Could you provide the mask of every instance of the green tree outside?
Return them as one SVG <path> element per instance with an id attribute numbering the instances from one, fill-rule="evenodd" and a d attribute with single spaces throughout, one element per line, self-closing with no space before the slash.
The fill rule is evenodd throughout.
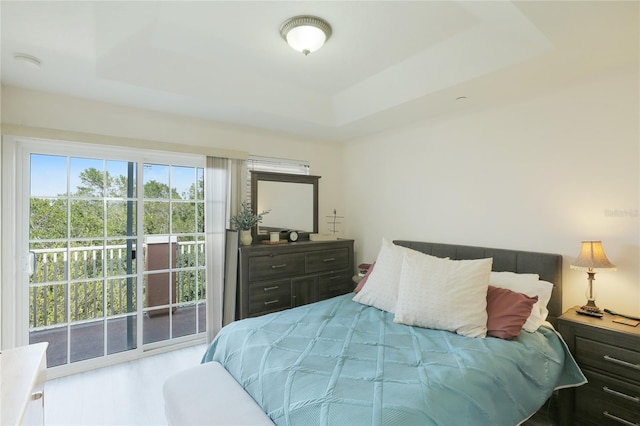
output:
<path id="1" fill-rule="evenodd" d="M 126 313 L 126 267 L 126 241 L 132 239 L 135 250 L 136 203 L 127 201 L 127 176 L 121 175 L 112 176 L 108 171 L 103 172 L 94 168 L 87 168 L 79 175 L 81 182 L 75 193 L 49 198 L 32 197 L 30 201 L 30 250 L 55 249 L 60 250 L 46 262 L 38 262 L 30 283 L 51 283 L 43 286 L 33 286 L 30 290 L 30 327 L 34 328 L 68 321 L 76 321 Z M 196 242 L 195 233 L 204 233 L 204 181 L 200 172 L 197 182 L 182 194 L 165 184 L 152 179 L 144 184 L 144 214 L 143 231 L 145 235 L 175 234 L 182 245 Z M 188 255 L 178 256 L 176 267 L 178 303 L 204 299 L 204 256 L 195 256 L 198 245 L 194 245 Z M 133 235 L 127 235 L 127 208 L 133 208 Z M 132 310 L 137 310 L 136 291 L 136 278 L 132 276 L 134 304 Z M 70 311 L 67 316 L 65 298 L 68 290 Z M 104 234 L 110 251 L 102 250 Z M 70 242 L 70 259 L 66 259 L 68 237 Z M 66 275 L 72 283 L 66 284 Z M 70 218 L 67 230 L 67 214 Z M 95 251 L 86 249 L 95 246 Z M 104 290 L 107 294 L 105 304 Z"/>

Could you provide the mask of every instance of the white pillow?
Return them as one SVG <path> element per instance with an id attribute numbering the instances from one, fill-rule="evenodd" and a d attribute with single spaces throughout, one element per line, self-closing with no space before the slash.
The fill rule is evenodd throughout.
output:
<path id="1" fill-rule="evenodd" d="M 383 238 L 381 247 L 376 260 L 375 267 L 369 276 L 366 284 L 355 296 L 352 300 L 362 304 L 375 307 L 388 312 L 394 313 L 397 300 L 398 288 L 403 257 L 406 252 L 417 252 L 407 248 L 398 246 L 390 242 Z"/>
<path id="2" fill-rule="evenodd" d="M 423 327 L 451 331 L 470 337 L 486 337 L 487 321 L 486 300 L 492 263 L 492 259 L 462 260 L 443 259 L 416 252 L 405 254 L 400 276 L 399 290 L 394 322 Z"/>
<path id="3" fill-rule="evenodd" d="M 524 331 L 535 332 L 546 320 L 548 313 L 547 305 L 550 299 L 553 288 L 553 284 L 549 282 L 540 280 L 538 274 L 519 274 L 511 272 L 492 272 L 490 278 L 490 284 L 494 286 L 508 289 L 517 292 L 525 294 L 530 297 L 538 296 L 538 301 L 533 305 L 531 313 L 529 317 L 523 326 Z"/>

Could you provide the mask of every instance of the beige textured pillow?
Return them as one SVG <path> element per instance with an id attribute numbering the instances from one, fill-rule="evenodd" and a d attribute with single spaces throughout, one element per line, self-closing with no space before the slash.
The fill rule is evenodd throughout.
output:
<path id="1" fill-rule="evenodd" d="M 403 247 L 397 246 L 383 238 L 380 250 L 375 262 L 375 267 L 368 277 L 366 284 L 355 296 L 352 300 L 365 305 L 372 306 L 385 311 L 393 313 L 395 310 L 398 292 L 398 286 L 403 257 L 408 252 L 418 253 L 416 251 Z"/>
<path id="2" fill-rule="evenodd" d="M 485 337 L 487 330 L 487 292 L 492 264 L 492 259 L 464 260 L 449 260 L 426 255 L 415 252 L 405 254 L 401 270 L 397 303 L 395 311 L 394 322 L 423 327 L 451 331 L 469 337 Z"/>

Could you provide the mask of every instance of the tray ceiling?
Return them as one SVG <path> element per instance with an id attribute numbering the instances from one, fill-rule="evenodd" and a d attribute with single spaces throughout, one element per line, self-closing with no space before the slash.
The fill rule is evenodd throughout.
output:
<path id="1" fill-rule="evenodd" d="M 198 1 L 64 2 L 4 1 L 0 4 L 2 45 L 1 79 L 3 84 L 290 133 L 328 140 L 348 140 L 429 117 L 481 108 L 558 87 L 613 67 L 638 61 L 638 2 L 596 2 L 318 1 Z M 279 25 L 288 18 L 300 14 L 315 14 L 331 23 L 334 34 L 323 48 L 307 56 L 295 52 L 280 38 Z M 39 68 L 14 60 L 15 53 L 26 53 L 42 60 Z"/>

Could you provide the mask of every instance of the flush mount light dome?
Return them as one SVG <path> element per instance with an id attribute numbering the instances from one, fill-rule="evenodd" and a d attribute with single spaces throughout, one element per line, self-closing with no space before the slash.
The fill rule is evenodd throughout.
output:
<path id="1" fill-rule="evenodd" d="M 280 34 L 292 48 L 306 55 L 319 49 L 330 38 L 332 31 L 331 26 L 324 20 L 315 16 L 305 15 L 301 15 L 289 19 L 282 24 L 280 28 Z"/>

